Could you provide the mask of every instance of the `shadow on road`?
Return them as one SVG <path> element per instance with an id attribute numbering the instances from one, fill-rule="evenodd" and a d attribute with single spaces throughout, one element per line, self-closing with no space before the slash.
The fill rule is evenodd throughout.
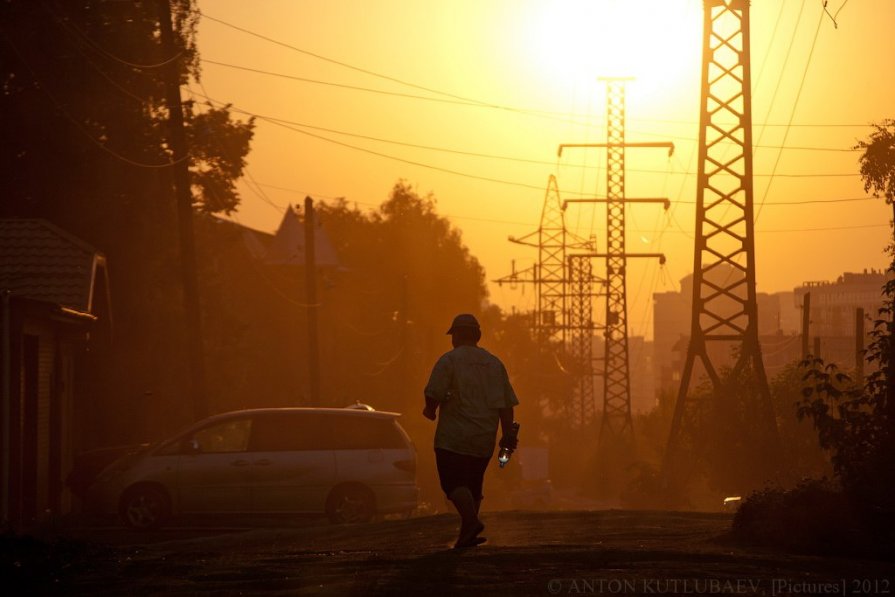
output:
<path id="1" fill-rule="evenodd" d="M 426 554 L 420 557 L 407 559 L 401 562 L 398 574 L 383 584 L 372 587 L 368 587 L 356 594 L 374 594 L 391 595 L 404 594 L 425 587 L 427 596 L 452 593 L 456 592 L 458 582 L 457 573 L 458 568 L 464 560 L 468 561 L 475 548 L 463 551 L 458 551 L 447 549 Z"/>

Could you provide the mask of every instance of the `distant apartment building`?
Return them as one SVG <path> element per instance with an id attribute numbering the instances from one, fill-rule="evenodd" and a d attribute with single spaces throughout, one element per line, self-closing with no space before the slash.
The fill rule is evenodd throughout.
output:
<path id="1" fill-rule="evenodd" d="M 653 340 L 654 353 L 653 357 L 654 387 L 657 393 L 676 391 L 679 385 L 690 334 L 691 318 L 691 302 L 693 290 L 693 277 L 691 273 L 680 281 L 680 291 L 654 293 Z M 792 292 L 757 293 L 759 335 L 763 350 L 769 358 L 764 360 L 770 376 L 793 359 L 798 357 L 799 344 L 798 340 L 799 312 L 795 305 Z M 721 366 L 733 364 L 731 354 L 735 347 L 733 343 L 714 343 L 709 346 L 712 362 Z"/>
<path id="2" fill-rule="evenodd" d="M 858 309 L 862 309 L 864 318 L 862 325 L 864 331 L 863 346 L 869 344 L 874 321 L 879 318 L 878 312 L 883 302 L 882 290 L 887 278 L 886 273 L 876 270 L 865 270 L 861 273 L 844 273 L 834 281 L 817 281 L 805 282 L 794 290 L 794 304 L 800 308 L 804 304 L 806 295 L 810 294 L 809 337 L 809 351 L 817 353 L 828 362 L 834 362 L 846 370 L 855 366 Z"/>
<path id="3" fill-rule="evenodd" d="M 865 313 L 864 346 L 868 343 L 872 324 L 882 303 L 882 287 L 886 280 L 886 273 L 873 270 L 860 273 L 844 273 L 834 282 L 806 282 L 791 292 L 757 293 L 759 337 L 766 373 L 771 379 L 788 364 L 802 357 L 801 327 L 804 296 L 810 292 L 809 352 L 816 352 L 828 362 L 835 362 L 844 370 L 854 369 L 856 362 L 856 310 L 861 307 Z M 654 386 L 657 394 L 678 391 L 690 335 L 693 276 L 689 275 L 681 280 L 681 291 L 654 293 L 654 324 L 653 357 Z M 721 366 L 733 364 L 733 344 L 713 343 L 709 346 L 711 362 Z"/>

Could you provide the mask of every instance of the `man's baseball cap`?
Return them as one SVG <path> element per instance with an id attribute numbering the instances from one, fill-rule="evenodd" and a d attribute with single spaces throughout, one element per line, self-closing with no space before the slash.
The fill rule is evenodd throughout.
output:
<path id="1" fill-rule="evenodd" d="M 451 327 L 446 333 L 451 334 L 458 328 L 472 328 L 479 329 L 480 326 L 476 318 L 471 314 L 458 314 L 453 320 Z"/>

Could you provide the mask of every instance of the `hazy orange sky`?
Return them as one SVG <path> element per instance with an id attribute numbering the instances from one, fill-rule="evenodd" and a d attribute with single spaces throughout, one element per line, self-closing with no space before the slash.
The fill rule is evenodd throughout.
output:
<path id="1" fill-rule="evenodd" d="M 452 220 L 492 280 L 535 262 L 535 250 L 506 242 L 536 229 L 549 174 L 556 174 L 563 197 L 605 193 L 605 154 L 594 150 L 567 153 L 557 162 L 557 144 L 605 141 L 605 90 L 599 76 L 634 75 L 627 88 L 627 141 L 671 140 L 678 146 L 672 159 L 660 151 L 628 151 L 627 196 L 669 196 L 673 206 L 666 215 L 659 206 L 635 206 L 628 209 L 628 251 L 665 252 L 667 265 L 639 259 L 630 263 L 628 279 L 630 335 L 651 335 L 651 293 L 675 289 L 692 267 L 702 14 L 702 0 L 472 0 L 432 1 L 200 0 L 199 46 L 203 61 L 202 86 L 192 83 L 192 91 L 281 123 L 258 119 L 246 178 L 240 184 L 239 223 L 273 232 L 286 205 L 310 195 L 322 202 L 341 196 L 367 210 L 379 206 L 399 178 L 437 197 L 439 212 Z M 803 281 L 833 279 L 843 272 L 884 267 L 890 210 L 881 200 L 865 200 L 853 145 L 872 131 L 868 123 L 894 117 L 895 0 L 830 0 L 828 10 L 837 15 L 838 29 L 817 0 L 753 0 L 751 7 L 757 276 L 759 292 L 790 290 Z M 605 212 L 599 207 L 572 207 L 566 214 L 569 229 L 604 240 Z M 491 300 L 502 307 L 532 308 L 534 289 L 490 286 Z M 265 40 L 211 19 L 217 19 L 280 43 Z M 263 70 L 284 75 L 278 77 L 243 69 Z"/>

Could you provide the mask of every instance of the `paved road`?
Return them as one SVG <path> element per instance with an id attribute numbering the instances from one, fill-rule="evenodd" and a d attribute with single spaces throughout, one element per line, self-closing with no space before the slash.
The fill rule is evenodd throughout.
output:
<path id="1" fill-rule="evenodd" d="M 62 575 L 54 591 L 66 595 L 439 595 L 579 595 L 583 594 L 750 595 L 844 594 L 879 594 L 895 592 L 895 567 L 892 563 L 790 555 L 734 546 L 725 536 L 731 517 L 719 514 L 608 511 L 582 512 L 505 512 L 484 514 L 488 544 L 458 553 L 448 549 L 456 530 L 455 517 L 447 515 L 337 527 L 311 521 L 306 524 L 269 524 L 263 528 L 183 527 L 142 535 L 115 529 L 80 529 L 73 534 L 107 547 L 98 550 Z"/>

